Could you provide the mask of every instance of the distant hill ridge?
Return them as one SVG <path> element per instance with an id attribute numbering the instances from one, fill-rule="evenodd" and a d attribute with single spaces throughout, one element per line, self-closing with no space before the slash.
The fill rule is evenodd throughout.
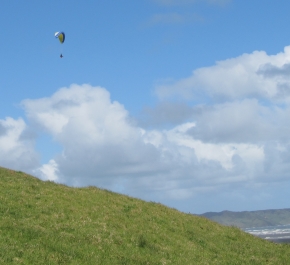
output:
<path id="1" fill-rule="evenodd" d="M 200 215 L 219 223 L 223 225 L 232 226 L 236 226 L 240 228 L 259 227 L 270 226 L 285 225 L 290 224 L 290 207 L 285 209 L 271 209 L 267 210 L 249 211 L 235 212 L 231 211 L 213 212 L 207 212 Z"/>
<path id="2" fill-rule="evenodd" d="M 290 245 L 272 243 L 244 232 L 236 227 L 226 227 L 202 217 L 184 213 L 157 203 L 144 201 L 94 187 L 74 188 L 48 181 L 43 181 L 19 171 L 0 168 L 0 264 L 53 264 L 120 265 L 155 265 L 230 264 L 242 265 L 247 264 L 289 264 Z"/>

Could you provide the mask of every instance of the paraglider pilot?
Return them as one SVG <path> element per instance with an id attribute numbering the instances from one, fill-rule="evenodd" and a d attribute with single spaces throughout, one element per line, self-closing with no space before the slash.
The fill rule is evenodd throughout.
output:
<path id="1" fill-rule="evenodd" d="M 55 35 L 55 37 L 59 39 L 60 43 L 63 44 L 65 40 L 65 33 L 63 32 L 56 32 Z M 62 52 L 60 55 L 60 58 L 63 58 Z"/>

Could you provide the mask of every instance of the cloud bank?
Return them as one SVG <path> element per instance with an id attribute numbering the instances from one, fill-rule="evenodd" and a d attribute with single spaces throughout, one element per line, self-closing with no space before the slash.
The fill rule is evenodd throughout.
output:
<path id="1" fill-rule="evenodd" d="M 37 174 L 43 179 L 48 179 L 75 186 L 94 185 L 127 192 L 131 194 L 142 196 L 150 192 L 174 198 L 183 198 L 191 196 L 200 189 L 227 182 L 236 183 L 249 178 L 236 171 L 237 167 L 243 167 L 243 170 L 254 170 L 256 163 L 260 163 L 264 156 L 263 149 L 253 144 L 233 143 L 222 144 L 210 143 L 205 143 L 193 137 L 191 132 L 196 126 L 194 122 L 187 122 L 166 130 L 147 130 L 134 125 L 130 120 L 129 114 L 120 103 L 111 101 L 108 91 L 100 87 L 93 87 L 89 85 L 73 85 L 68 88 L 62 88 L 49 98 L 22 101 L 29 120 L 50 135 L 63 147 L 62 153 L 55 157 L 37 170 Z M 221 173 L 221 178 L 214 176 L 212 171 Z"/>
<path id="2" fill-rule="evenodd" d="M 224 204 L 230 209 L 231 203 L 244 201 L 250 205 L 253 201 L 262 207 L 263 203 L 272 201 L 271 187 L 287 186 L 289 182 L 290 160 L 290 92 L 290 47 L 285 47 L 284 51 L 276 55 L 269 55 L 261 51 L 218 62 L 213 66 L 194 70 L 191 76 L 170 84 L 159 85 L 155 90 L 161 101 L 156 107 L 146 108 L 141 119 L 134 120 L 123 104 L 111 100 L 108 90 L 86 84 L 80 85 L 74 84 L 67 88 L 61 88 L 49 97 L 37 99 L 27 99 L 22 102 L 28 123 L 21 118 L 16 120 L 8 117 L 0 121 L 0 162 L 2 166 L 32 172 L 42 179 L 78 186 L 94 185 L 149 200 L 156 200 L 184 209 L 189 209 L 193 212 L 202 211 L 196 204 L 201 199 L 206 211 L 211 209 L 222 210 L 213 205 L 206 206 L 210 197 L 214 202 L 213 194 L 220 194 L 216 201 L 225 200 Z M 35 149 L 36 135 L 44 132 L 61 146 L 62 151 L 44 164 L 40 164 L 39 155 Z M 179 98 L 178 102 L 173 102 L 171 98 Z"/>

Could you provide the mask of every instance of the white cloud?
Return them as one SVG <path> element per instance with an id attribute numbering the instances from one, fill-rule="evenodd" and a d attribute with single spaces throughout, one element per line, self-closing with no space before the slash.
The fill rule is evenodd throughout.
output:
<path id="1" fill-rule="evenodd" d="M 35 100 L 27 100 L 23 102 L 28 116 L 31 121 L 44 129 L 54 137 L 55 141 L 59 142 L 63 147 L 63 153 L 54 160 L 58 165 L 60 178 L 73 184 L 80 183 L 84 185 L 90 183 L 91 181 L 110 182 L 110 178 L 133 174 L 150 174 L 150 172 L 159 169 L 154 169 L 155 163 L 154 159 L 157 153 L 153 146 L 144 143 L 141 139 L 142 134 L 140 129 L 132 126 L 128 120 L 128 113 L 122 105 L 117 102 L 111 102 L 109 93 L 105 89 L 98 87 L 94 88 L 88 85 L 79 86 L 73 85 L 69 88 L 63 88 L 57 92 L 50 98 Z M 148 162 L 152 165 L 147 166 Z"/>
<path id="2" fill-rule="evenodd" d="M 37 166 L 39 162 L 39 158 L 35 150 L 34 151 L 35 135 L 29 131 L 23 119 L 20 118 L 16 120 L 12 118 L 8 117 L 5 119 L 0 121 L 0 162 L 1 166 L 6 167 L 17 170 L 22 170 L 30 172 L 33 168 Z"/>
<path id="3" fill-rule="evenodd" d="M 252 164 L 258 164 L 262 162 L 264 157 L 263 148 L 253 144 L 217 144 L 205 143 L 201 141 L 196 140 L 186 133 L 191 129 L 196 128 L 195 124 L 190 123 L 181 125 L 168 132 L 168 138 L 179 146 L 182 146 L 190 148 L 194 150 L 197 157 L 198 161 L 205 160 L 214 161 L 218 161 L 224 168 L 228 170 L 232 169 L 234 165 L 232 160 L 235 155 L 238 155 L 248 166 Z"/>
<path id="4" fill-rule="evenodd" d="M 58 171 L 58 166 L 56 162 L 52 159 L 46 164 L 44 164 L 39 168 L 34 171 L 35 174 L 39 175 L 41 179 L 45 180 L 56 181 L 56 182 L 58 181 L 58 177 L 57 174 L 59 170 Z"/>
<path id="5" fill-rule="evenodd" d="M 156 94 L 161 98 L 165 98 L 174 96 L 178 96 L 186 99 L 201 98 L 205 96 L 214 100 L 229 100 L 242 99 L 246 97 L 257 97 L 271 100 L 284 101 L 289 101 L 290 76 L 287 72 L 287 66 L 290 61 L 290 47 L 285 47 L 284 52 L 276 55 L 268 55 L 262 51 L 256 51 L 251 54 L 244 54 L 238 57 L 217 62 L 214 66 L 202 68 L 195 70 L 191 76 L 183 79 L 172 84 L 159 85 L 156 89 Z"/>
<path id="6" fill-rule="evenodd" d="M 210 154 L 209 161 L 214 161 L 217 155 L 221 164 L 232 172 L 236 170 L 234 179 L 255 186 L 259 183 L 265 183 L 289 180 L 288 174 L 290 167 L 289 147 L 290 143 L 290 130 L 288 125 L 290 121 L 290 74 L 290 47 L 285 47 L 284 52 L 274 55 L 268 55 L 264 52 L 255 52 L 219 62 L 213 66 L 195 70 L 191 76 L 169 85 L 164 84 L 157 87 L 156 91 L 159 96 L 164 99 L 178 96 L 190 102 L 191 99 L 198 98 L 201 104 L 192 107 L 191 113 L 186 113 L 187 117 L 191 117 L 195 125 L 188 132 L 191 145 L 201 144 L 200 151 L 203 155 Z M 230 184 L 231 175 L 227 178 L 220 178 L 220 180 Z M 195 152 L 198 158 L 199 150 L 195 145 Z M 182 137 L 182 142 L 187 141 L 186 137 Z M 224 150 L 224 155 L 220 150 Z"/>

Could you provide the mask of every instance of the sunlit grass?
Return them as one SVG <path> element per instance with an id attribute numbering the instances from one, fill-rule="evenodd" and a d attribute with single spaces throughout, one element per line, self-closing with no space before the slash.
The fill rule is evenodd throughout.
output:
<path id="1" fill-rule="evenodd" d="M 153 202 L 147 202 L 93 187 L 83 188 L 73 188 L 51 182 L 44 182 L 23 173 L 0 168 L 0 264 L 7 264 L 135 264 L 247 264 L 289 264 L 290 256 L 290 245 L 275 244 L 253 236 L 233 227 L 225 227 L 201 217 L 186 214 Z"/>

